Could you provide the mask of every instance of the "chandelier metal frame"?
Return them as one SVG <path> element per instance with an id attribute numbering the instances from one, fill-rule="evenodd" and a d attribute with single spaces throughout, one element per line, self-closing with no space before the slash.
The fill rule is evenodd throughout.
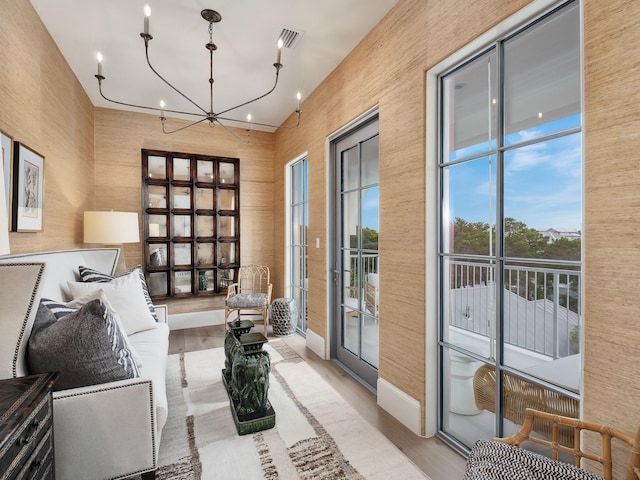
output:
<path id="1" fill-rule="evenodd" d="M 202 18 L 208 22 L 209 42 L 204 46 L 209 52 L 210 67 L 209 80 L 209 110 L 205 109 L 181 91 L 160 74 L 151 63 L 149 56 L 149 44 L 153 37 L 149 32 L 149 19 L 150 11 L 147 5 L 144 26 L 144 32 L 140 33 L 145 45 L 145 56 L 149 67 L 156 76 L 177 93 L 193 105 L 199 112 L 198 113 L 169 109 L 165 109 L 162 103 L 160 108 L 130 103 L 111 99 L 104 94 L 102 88 L 102 83 L 106 78 L 102 73 L 102 56 L 98 52 L 98 72 L 95 76 L 98 82 L 100 96 L 109 102 L 120 105 L 149 110 L 160 111 L 160 117 L 163 133 L 168 134 L 176 133 L 206 121 L 213 127 L 216 123 L 240 142 L 249 143 L 241 138 L 221 121 L 228 121 L 247 125 L 247 136 L 251 133 L 251 126 L 261 126 L 278 129 L 293 129 L 299 126 L 302 111 L 300 107 L 300 94 L 298 94 L 298 106 L 296 110 L 297 120 L 294 125 L 275 125 L 231 118 L 224 115 L 228 113 L 257 101 L 267 96 L 277 88 L 280 70 L 284 67 L 280 61 L 281 57 L 282 41 L 278 42 L 277 60 L 273 65 L 275 69 L 275 78 L 273 86 L 267 92 L 252 99 L 218 112 L 214 112 L 213 103 L 214 95 L 213 88 L 214 84 L 213 71 L 213 54 L 218 48 L 213 42 L 213 24 L 221 21 L 221 16 L 216 10 L 206 9 L 201 11 Z M 167 112 L 181 115 L 202 117 L 186 125 L 168 131 L 165 124 L 167 119 L 165 115 Z"/>

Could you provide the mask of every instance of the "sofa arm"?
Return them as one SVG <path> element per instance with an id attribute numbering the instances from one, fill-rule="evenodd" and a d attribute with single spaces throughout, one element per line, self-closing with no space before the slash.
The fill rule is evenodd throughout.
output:
<path id="1" fill-rule="evenodd" d="M 67 479 L 91 478 L 95 480 L 117 478 L 156 470 L 158 448 L 151 380 L 130 379 L 116 382 L 53 392 L 54 441 L 56 478 Z"/>
<path id="2" fill-rule="evenodd" d="M 158 318 L 158 322 L 161 323 L 167 323 L 168 319 L 168 309 L 167 305 L 154 305 L 155 310 Z"/>

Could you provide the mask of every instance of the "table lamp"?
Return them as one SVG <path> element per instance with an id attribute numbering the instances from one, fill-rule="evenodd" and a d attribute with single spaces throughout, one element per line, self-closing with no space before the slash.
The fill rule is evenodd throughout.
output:
<path id="1" fill-rule="evenodd" d="M 138 222 L 138 212 L 105 211 L 84 211 L 84 243 L 98 243 L 107 246 L 120 246 L 125 243 L 135 243 L 140 242 Z M 120 273 L 126 270 L 124 258 L 121 251 L 116 269 L 116 273 Z"/>

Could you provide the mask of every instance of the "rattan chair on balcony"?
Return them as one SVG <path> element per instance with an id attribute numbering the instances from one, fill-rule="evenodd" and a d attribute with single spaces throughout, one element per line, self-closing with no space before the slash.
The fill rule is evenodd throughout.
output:
<path id="1" fill-rule="evenodd" d="M 523 425 L 527 408 L 535 409 L 553 414 L 576 418 L 580 416 L 578 400 L 512 375 L 504 375 L 503 409 L 505 418 L 518 425 Z M 474 373 L 473 384 L 475 402 L 478 409 L 485 410 L 495 413 L 496 375 L 495 367 L 485 363 Z M 552 433 L 550 424 L 546 422 L 537 422 L 533 423 L 533 430 L 547 438 L 551 438 Z M 569 429 L 561 428 L 560 435 L 565 445 L 573 445 L 573 432 Z"/>
<path id="2" fill-rule="evenodd" d="M 261 316 L 264 327 L 264 335 L 267 336 L 268 318 L 268 309 L 271 302 L 272 289 L 272 285 L 270 281 L 270 272 L 268 267 L 259 265 L 248 265 L 240 267 L 237 278 L 237 282 L 228 286 L 227 296 L 225 300 L 225 323 L 245 318 L 256 322 L 255 316 Z M 233 313 L 237 313 L 235 317 L 231 318 Z"/>

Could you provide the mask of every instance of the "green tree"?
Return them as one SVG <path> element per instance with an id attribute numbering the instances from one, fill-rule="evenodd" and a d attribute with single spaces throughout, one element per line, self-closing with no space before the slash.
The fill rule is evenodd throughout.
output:
<path id="1" fill-rule="evenodd" d="M 512 257 L 529 258 L 538 257 L 549 258 L 543 256 L 548 245 L 547 239 L 536 230 L 528 227 L 523 222 L 507 217 L 504 222 L 505 239 L 504 243 L 505 255 Z"/>
<path id="2" fill-rule="evenodd" d="M 362 242 L 362 249 L 378 250 L 378 238 L 379 236 L 377 231 L 367 227 L 365 227 L 361 230 Z M 354 249 L 358 248 L 357 239 L 357 235 L 350 235 L 350 248 Z"/>
<path id="3" fill-rule="evenodd" d="M 504 222 L 504 232 L 505 236 L 504 243 L 505 255 L 510 257 L 527 258 L 538 258 L 580 261 L 581 243 L 580 239 L 573 239 L 561 238 L 555 241 L 550 241 L 536 230 L 529 227 L 523 222 L 507 217 Z M 457 216 L 452 226 L 453 248 L 453 253 L 481 255 L 488 255 L 490 251 L 495 252 L 495 228 L 492 232 L 493 248 L 489 249 L 490 237 L 489 223 L 481 222 L 469 222 Z"/>
<path id="4" fill-rule="evenodd" d="M 545 254 L 544 258 L 555 259 L 572 260 L 579 261 L 581 257 L 581 243 L 580 239 L 576 239 L 572 240 L 567 238 L 562 238 L 548 243 L 545 248 Z"/>
<path id="5" fill-rule="evenodd" d="M 481 255 L 488 255 L 490 251 L 489 246 L 489 224 L 482 222 L 468 222 L 462 218 L 456 217 L 453 227 L 453 252 L 457 253 Z"/>

